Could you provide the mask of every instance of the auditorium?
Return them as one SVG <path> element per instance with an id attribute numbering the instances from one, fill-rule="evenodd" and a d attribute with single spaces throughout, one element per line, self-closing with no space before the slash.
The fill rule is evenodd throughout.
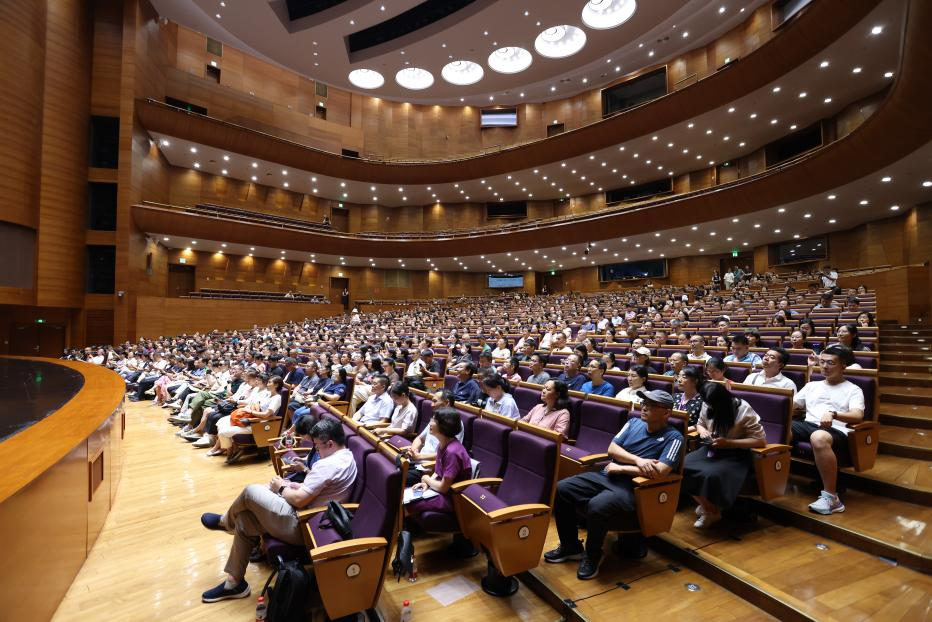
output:
<path id="1" fill-rule="evenodd" d="M 0 0 L 0 431 L 0 620 L 141 622 L 150 620 L 611 622 L 672 616 L 678 621 L 932 622 L 932 38 L 932 1 L 913 0 Z"/>

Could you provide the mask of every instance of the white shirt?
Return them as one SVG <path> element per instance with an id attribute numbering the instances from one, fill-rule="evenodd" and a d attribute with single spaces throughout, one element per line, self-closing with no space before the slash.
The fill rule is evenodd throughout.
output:
<path id="1" fill-rule="evenodd" d="M 803 387 L 796 395 L 793 402 L 797 407 L 806 408 L 805 420 L 816 425 L 820 425 L 821 417 L 829 411 L 846 412 L 853 410 L 865 410 L 864 394 L 860 387 L 847 380 L 833 386 L 823 380 L 810 382 Z M 833 418 L 832 427 L 841 432 L 847 434 L 851 432 L 846 423 Z"/>
<path id="2" fill-rule="evenodd" d="M 354 419 L 365 425 L 388 419 L 390 419 L 394 403 L 386 391 L 379 395 L 372 394 L 354 416 Z"/>
<path id="3" fill-rule="evenodd" d="M 422 359 L 418 359 L 408 365 L 406 372 L 406 376 L 422 376 L 423 371 L 426 367 L 426 365 Z"/>
<path id="4" fill-rule="evenodd" d="M 492 352 L 493 358 L 510 358 L 512 352 L 507 348 L 495 348 Z"/>
<path id="5" fill-rule="evenodd" d="M 638 389 L 633 389 L 630 387 L 625 387 L 616 395 L 616 399 L 628 401 L 634 404 L 639 404 L 642 400 L 636 393 L 636 391 L 647 391 L 646 387 L 642 387 Z"/>
<path id="6" fill-rule="evenodd" d="M 392 414 L 389 427 L 393 429 L 399 429 L 407 431 L 413 431 L 417 416 L 417 407 L 410 401 L 404 406 L 396 405 Z"/>
<path id="7" fill-rule="evenodd" d="M 500 400 L 496 401 L 490 398 L 486 403 L 486 409 L 497 414 L 513 419 L 519 419 L 521 416 L 513 396 L 505 391 Z"/>
<path id="8" fill-rule="evenodd" d="M 838 278 L 838 274 L 836 270 L 832 270 L 822 276 L 822 282 L 824 287 L 829 288 L 834 287 L 836 283 Z"/>
<path id="9" fill-rule="evenodd" d="M 687 356 L 688 360 L 696 360 L 707 361 L 712 358 L 709 354 L 705 352 L 701 355 L 696 355 L 691 352 Z"/>
<path id="10" fill-rule="evenodd" d="M 301 486 L 307 492 L 312 495 L 313 499 L 308 505 L 320 506 L 325 505 L 331 500 L 344 502 L 348 500 L 357 472 L 354 456 L 350 450 L 343 448 L 324 458 L 314 463 Z"/>
<path id="11" fill-rule="evenodd" d="M 745 379 L 743 384 L 758 386 L 769 386 L 779 388 L 789 389 L 796 393 L 797 388 L 794 382 L 780 373 L 768 378 L 763 371 L 759 371 L 749 374 Z"/>

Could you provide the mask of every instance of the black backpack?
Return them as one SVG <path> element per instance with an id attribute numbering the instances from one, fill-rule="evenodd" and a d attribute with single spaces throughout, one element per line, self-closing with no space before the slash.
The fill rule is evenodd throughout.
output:
<path id="1" fill-rule="evenodd" d="M 295 560 L 284 561 L 279 556 L 278 566 L 271 574 L 262 590 L 262 595 L 266 596 L 267 608 L 267 622 L 304 622 L 307 618 L 305 608 L 308 595 L 312 588 L 310 578 L 301 563 Z M 276 576 L 275 586 L 269 585 Z"/>

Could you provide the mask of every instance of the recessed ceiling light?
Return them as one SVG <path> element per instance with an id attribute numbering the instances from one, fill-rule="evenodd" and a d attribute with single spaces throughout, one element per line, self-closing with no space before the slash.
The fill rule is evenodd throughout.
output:
<path id="1" fill-rule="evenodd" d="M 170 142 L 166 139 L 161 139 L 160 144 L 164 147 L 170 146 Z"/>
<path id="2" fill-rule="evenodd" d="M 827 196 L 828 201 L 829 200 L 834 200 L 837 198 L 835 194 L 831 194 Z"/>
<path id="3" fill-rule="evenodd" d="M 892 177 L 888 176 L 885 176 L 880 180 L 884 183 L 888 183 L 892 181 Z"/>
<path id="4" fill-rule="evenodd" d="M 852 73 L 857 74 L 861 73 L 862 72 L 862 68 L 858 66 L 859 67 L 855 67 L 852 69 Z"/>
<path id="5" fill-rule="evenodd" d="M 870 31 L 872 35 L 878 35 L 882 33 L 883 31 L 883 27 L 879 25 L 872 27 L 871 31 Z"/>
<path id="6" fill-rule="evenodd" d="M 884 73 L 884 78 L 892 78 L 894 75 L 895 74 L 891 71 L 889 71 Z"/>
<path id="7" fill-rule="evenodd" d="M 778 93 L 781 91 L 781 87 L 779 86 L 775 86 L 772 90 L 773 93 Z"/>
<path id="8" fill-rule="evenodd" d="M 200 164 L 198 162 L 194 162 L 196 163 L 193 163 L 193 167 L 197 169 L 200 168 Z"/>
<path id="9" fill-rule="evenodd" d="M 422 90 L 430 87 L 434 82 L 433 74 L 425 69 L 414 67 L 407 67 L 400 70 L 396 73 L 395 79 L 398 84 L 404 88 L 411 90 Z"/>
<path id="10" fill-rule="evenodd" d="M 222 175 L 227 175 L 228 173 L 227 169 L 222 169 L 221 172 Z"/>
<path id="11" fill-rule="evenodd" d="M 637 5 L 636 0 L 590 0 L 583 8 L 581 17 L 584 24 L 591 28 L 599 30 L 614 28 L 628 21 L 636 11 Z"/>
<path id="12" fill-rule="evenodd" d="M 828 97 L 823 100 L 825 104 L 828 104 L 832 102 L 833 101 L 831 97 Z"/>
<path id="13" fill-rule="evenodd" d="M 759 228 L 762 226 L 758 223 L 756 223 L 755 225 L 754 223 L 754 228 Z"/>
<path id="14" fill-rule="evenodd" d="M 733 113 L 735 112 L 735 108 L 734 107 L 730 107 L 728 110 L 729 113 Z"/>
<path id="15" fill-rule="evenodd" d="M 807 92 L 803 91 L 799 93 L 799 98 L 803 98 L 807 97 Z"/>
<path id="16" fill-rule="evenodd" d="M 820 64 L 820 68 L 824 68 L 823 69 L 828 67 L 830 63 L 826 60 L 823 60 Z"/>
<path id="17" fill-rule="evenodd" d="M 197 148 L 192 146 L 191 148 L 190 146 L 190 152 L 193 153 L 197 153 Z"/>
<path id="18" fill-rule="evenodd" d="M 836 219 L 831 219 L 827 222 L 829 222 L 829 224 L 835 224 L 837 222 Z"/>
<path id="19" fill-rule="evenodd" d="M 901 208 L 897 205 L 892 205 L 890 208 L 891 211 L 897 211 Z"/>
<path id="20" fill-rule="evenodd" d="M 750 119 L 754 119 L 758 117 L 757 113 L 751 113 L 749 116 Z"/>
<path id="21" fill-rule="evenodd" d="M 692 123 L 688 123 L 687 127 L 691 129 L 694 127 L 694 123 L 690 122 Z"/>
<path id="22" fill-rule="evenodd" d="M 805 218 L 811 218 L 812 215 L 809 213 L 807 213 L 802 216 Z"/>
<path id="23" fill-rule="evenodd" d="M 925 187 L 932 187 L 932 181 L 928 180 L 922 182 L 922 186 Z"/>
<path id="24" fill-rule="evenodd" d="M 780 213 L 785 213 L 786 211 L 786 209 L 782 207 L 777 210 L 779 214 Z"/>
<path id="25" fill-rule="evenodd" d="M 383 75 L 377 71 L 363 68 L 353 70 L 349 73 L 348 78 L 353 85 L 365 89 L 374 89 L 383 86 L 385 81 Z"/>

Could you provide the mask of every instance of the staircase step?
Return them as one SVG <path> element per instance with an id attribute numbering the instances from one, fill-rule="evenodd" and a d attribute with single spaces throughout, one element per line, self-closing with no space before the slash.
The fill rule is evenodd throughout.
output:
<path id="1" fill-rule="evenodd" d="M 881 424 L 889 426 L 901 426 L 909 428 L 932 429 L 932 406 L 924 406 L 920 405 L 891 403 L 882 400 L 880 407 L 879 420 Z"/>
<path id="2" fill-rule="evenodd" d="M 905 372 L 928 375 L 932 379 L 932 361 L 908 361 L 885 355 L 879 366 L 879 371 Z"/>
<path id="3" fill-rule="evenodd" d="M 888 335 L 925 336 L 932 336 L 932 328 L 927 327 L 903 328 L 893 328 L 881 327 L 880 332 L 881 336 Z"/>
<path id="4" fill-rule="evenodd" d="M 856 472 L 852 467 L 844 468 L 839 470 L 839 483 L 847 487 L 876 495 L 908 502 L 932 506 L 932 462 L 887 454 L 878 453 L 874 467 L 868 471 Z M 817 471 L 812 461 L 794 457 L 792 461 L 792 473 L 813 479 L 817 477 Z"/>
<path id="5" fill-rule="evenodd" d="M 932 431 L 895 426 L 891 426 L 880 424 L 879 453 L 897 456 L 919 460 L 932 461 Z"/>
<path id="6" fill-rule="evenodd" d="M 895 386 L 888 386 L 885 384 L 880 387 L 880 402 L 891 402 L 897 404 L 908 404 L 914 406 L 932 406 L 932 388 L 928 387 L 906 386 L 899 385 Z"/>
<path id="7" fill-rule="evenodd" d="M 883 361 L 900 361 L 909 362 L 913 361 L 920 362 L 926 362 L 932 366 L 932 349 L 925 351 L 915 351 L 893 350 L 885 348 L 883 352 Z"/>
<path id="8" fill-rule="evenodd" d="M 932 375 L 923 373 L 915 373 L 900 371 L 880 371 L 878 375 L 881 388 L 903 387 L 917 389 L 932 387 Z"/>
<path id="9" fill-rule="evenodd" d="M 932 352 L 932 345 L 925 343 L 906 343 L 898 341 L 896 342 L 889 342 L 881 340 L 881 350 L 885 358 L 889 352 Z"/>

